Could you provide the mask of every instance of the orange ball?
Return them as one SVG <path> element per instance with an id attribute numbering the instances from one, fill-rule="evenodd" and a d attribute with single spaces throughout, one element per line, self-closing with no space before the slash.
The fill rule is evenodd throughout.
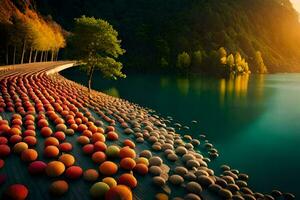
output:
<path id="1" fill-rule="evenodd" d="M 111 188 L 110 189 L 105 195 L 105 200 L 113 200 L 117 199 L 126 200 L 131 200 L 133 199 L 132 194 L 132 192 L 130 188 L 124 185 L 118 185 Z"/>
<path id="2" fill-rule="evenodd" d="M 52 195 L 57 196 L 61 196 L 63 195 L 68 191 L 69 187 L 68 183 L 66 181 L 62 180 L 57 180 L 59 181 L 54 181 L 50 186 L 49 191 Z"/>
<path id="3" fill-rule="evenodd" d="M 107 133 L 107 138 L 108 140 L 112 140 L 113 141 L 118 140 L 119 137 L 117 133 L 115 132 L 110 131 L 110 132 Z"/>
<path id="4" fill-rule="evenodd" d="M 15 144 L 13 148 L 13 151 L 18 154 L 25 150 L 26 149 L 28 149 L 28 147 L 27 143 L 23 142 L 19 142 Z"/>
<path id="5" fill-rule="evenodd" d="M 50 137 L 52 135 L 52 131 L 51 128 L 47 127 L 43 127 L 40 132 L 42 133 L 40 134 L 44 137 Z"/>
<path id="6" fill-rule="evenodd" d="M 118 184 L 123 185 L 125 185 L 131 188 L 132 189 L 136 187 L 137 185 L 137 181 L 135 177 L 131 174 L 127 173 L 125 173 L 121 175 L 118 180 Z"/>
<path id="7" fill-rule="evenodd" d="M 95 143 L 94 144 L 94 150 L 97 151 L 105 151 L 107 148 L 106 144 L 103 142 L 99 141 Z"/>
<path id="8" fill-rule="evenodd" d="M 133 170 L 139 174 L 142 175 L 146 175 L 148 172 L 148 168 L 145 164 L 139 163 L 138 165 L 137 163 Z"/>
<path id="9" fill-rule="evenodd" d="M 57 177 L 63 174 L 65 170 L 65 166 L 62 162 L 58 161 L 51 161 L 53 162 L 49 162 L 47 166 L 45 172 L 46 170 L 46 174 L 50 177 Z"/>
<path id="10" fill-rule="evenodd" d="M 98 171 L 94 169 L 90 169 L 86 170 L 83 174 L 83 176 L 84 180 L 92 182 L 96 181 L 98 179 L 99 175 Z"/>
<path id="11" fill-rule="evenodd" d="M 13 135 L 21 135 L 21 130 L 17 128 L 11 128 L 10 130 L 10 134 Z"/>
<path id="12" fill-rule="evenodd" d="M 118 170 L 118 166 L 113 162 L 110 161 L 106 161 L 102 163 L 99 167 L 99 169 L 100 173 L 106 176 L 110 176 L 116 174 Z"/>
<path id="13" fill-rule="evenodd" d="M 117 183 L 115 179 L 111 177 L 106 177 L 102 179 L 102 182 L 107 183 L 105 184 L 109 185 L 110 188 L 113 187 L 117 185 Z"/>
<path id="14" fill-rule="evenodd" d="M 123 141 L 123 145 L 126 146 L 127 146 L 133 149 L 135 148 L 135 143 L 132 141 L 128 139 L 127 139 Z"/>
<path id="15" fill-rule="evenodd" d="M 73 156 L 70 154 L 64 154 L 60 156 L 59 159 L 60 162 L 64 163 L 65 166 L 68 167 L 72 166 L 75 162 L 75 160 L 74 156 Z"/>
<path id="16" fill-rule="evenodd" d="M 53 158 L 58 156 L 59 154 L 59 150 L 56 146 L 50 145 L 51 146 L 47 146 L 44 150 L 44 156 L 49 158 Z"/>
<path id="17" fill-rule="evenodd" d="M 98 151 L 94 153 L 93 152 L 92 159 L 94 162 L 99 164 L 104 162 L 106 159 L 106 154 L 100 151 Z"/>
<path id="18" fill-rule="evenodd" d="M 80 124 L 77 129 L 77 131 L 82 132 L 85 130 L 89 129 L 88 128 L 86 125 L 82 124 Z M 77 118 L 76 117 L 76 119 L 77 119 Z"/>
<path id="19" fill-rule="evenodd" d="M 90 142 L 90 141 L 88 137 L 84 136 L 79 136 L 77 139 L 77 141 L 78 143 L 83 145 L 91 143 Z"/>
<path id="20" fill-rule="evenodd" d="M 120 162 L 121 169 L 122 168 L 128 170 L 132 170 L 136 165 L 136 163 L 132 158 L 126 157 L 127 158 L 123 158 Z"/>
<path id="21" fill-rule="evenodd" d="M 133 158 L 137 157 L 136 156 L 136 154 L 134 150 L 127 146 L 122 148 L 121 148 L 119 153 L 119 157 L 122 158 L 128 157 Z"/>
<path id="22" fill-rule="evenodd" d="M 29 162 L 35 161 L 38 157 L 38 154 L 36 150 L 32 149 L 27 149 L 23 151 L 21 155 L 21 157 L 22 161 Z"/>
<path id="23" fill-rule="evenodd" d="M 10 126 L 9 128 L 8 124 L 1 124 L 0 127 L 0 135 L 4 133 L 4 134 L 9 132 L 10 130 Z"/>
<path id="24" fill-rule="evenodd" d="M 45 146 L 51 146 L 49 145 L 55 146 L 59 146 L 59 142 L 58 139 L 57 139 L 54 137 L 50 137 L 46 138 L 46 139 L 44 143 Z"/>
<path id="25" fill-rule="evenodd" d="M 99 141 L 101 142 L 105 142 L 105 136 L 103 134 L 99 133 L 94 133 L 92 136 L 92 142 L 95 143 Z"/>

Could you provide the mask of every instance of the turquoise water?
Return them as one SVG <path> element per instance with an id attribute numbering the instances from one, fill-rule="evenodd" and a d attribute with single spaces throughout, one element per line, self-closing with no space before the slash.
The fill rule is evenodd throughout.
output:
<path id="1" fill-rule="evenodd" d="M 217 79 L 198 77 L 186 78 L 152 75 L 128 75 L 126 79 L 117 81 L 108 81 L 101 78 L 94 76 L 93 88 L 123 98 L 140 105 L 154 109 L 163 116 L 172 116 L 176 122 L 189 126 L 191 130 L 181 130 L 180 133 L 197 136 L 206 132 L 208 140 L 212 142 L 219 151 L 220 157 L 214 161 L 212 165 L 228 164 L 232 167 L 250 175 L 250 186 L 257 191 L 267 193 L 275 189 L 279 189 L 284 192 L 291 192 L 300 197 L 299 183 L 300 155 L 298 149 L 300 145 L 300 74 L 255 75 L 225 79 Z M 68 69 L 62 73 L 65 77 L 86 84 L 86 77 L 76 69 Z M 191 120 L 197 120 L 198 124 L 192 124 Z"/>

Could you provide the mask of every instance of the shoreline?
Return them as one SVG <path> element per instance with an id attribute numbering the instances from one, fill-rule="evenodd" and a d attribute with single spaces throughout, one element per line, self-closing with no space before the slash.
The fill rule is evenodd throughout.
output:
<path id="1" fill-rule="evenodd" d="M 169 126 L 172 122 L 172 118 L 163 119 L 151 113 L 146 109 L 122 99 L 109 96 L 101 92 L 92 90 L 92 101 L 88 97 L 87 88 L 58 74 L 59 71 L 73 66 L 73 64 L 65 62 L 58 62 L 56 63 L 36 63 L 32 65 L 32 69 L 18 69 L 21 67 L 10 66 L 4 74 L 0 76 L 3 79 L 16 85 L 14 78 L 19 79 L 26 83 L 28 80 L 33 81 L 35 92 L 40 95 L 41 99 L 47 99 L 48 103 L 41 102 L 41 106 L 37 108 L 44 112 L 49 122 L 57 127 L 55 120 L 51 119 L 51 113 L 55 112 L 58 119 L 66 120 L 71 110 L 75 116 L 80 115 L 86 122 L 67 124 L 68 130 L 73 124 L 94 124 L 103 129 L 103 134 L 106 138 L 117 137 L 117 140 L 106 139 L 107 146 L 115 144 L 122 146 L 121 140 L 129 139 L 136 144 L 136 154 L 147 159 L 150 164 L 148 174 L 141 176 L 133 169 L 133 173 L 137 178 L 139 182 L 137 188 L 133 189 L 133 193 L 137 195 L 137 199 L 144 199 L 145 192 L 150 191 L 154 192 L 153 197 L 148 199 L 153 199 L 155 194 L 159 194 L 161 199 L 170 193 L 170 196 L 174 199 L 201 199 L 211 198 L 215 199 L 232 198 L 238 199 L 242 196 L 249 199 L 266 197 L 271 198 L 269 194 L 254 193 L 247 185 L 248 174 L 241 174 L 228 166 L 222 166 L 223 172 L 223 176 L 215 175 L 214 171 L 207 166 L 212 158 L 208 158 L 207 152 L 211 153 L 212 157 L 217 157 L 218 151 L 206 139 L 204 135 L 194 138 L 177 134 L 174 127 Z M 79 131 L 74 125 L 73 130 L 77 134 L 83 134 L 84 131 Z M 26 111 L 22 117 L 31 114 L 37 114 Z M 114 136 L 107 136 L 110 131 L 115 133 Z M 118 159 L 110 159 L 113 161 L 119 165 Z M 273 191 L 272 195 L 278 195 L 278 191 Z M 32 86 L 26 84 L 27 90 Z M 8 76 L 13 77 L 12 80 L 6 78 Z M 16 93 L 22 94 L 22 92 L 16 90 Z M 40 68 L 41 65 L 45 65 L 43 69 Z M 143 183 L 145 185 L 149 184 L 149 186 L 143 187 Z M 41 134 L 37 127 L 37 133 Z M 33 94 L 30 98 L 35 99 Z M 85 145 L 94 143 L 88 142 Z M 12 72 L 13 67 L 16 72 Z M 69 181 L 70 186 L 73 181 Z M 71 136 L 74 140 L 75 135 Z M 80 145 L 79 150 L 83 149 Z M 199 149 L 206 152 L 200 152 Z M 55 101 L 52 96 L 56 97 Z M 65 117 L 63 114 L 67 113 Z"/>

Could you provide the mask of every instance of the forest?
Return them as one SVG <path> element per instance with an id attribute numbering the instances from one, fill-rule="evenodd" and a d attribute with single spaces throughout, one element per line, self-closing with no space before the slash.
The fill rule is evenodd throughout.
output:
<path id="1" fill-rule="evenodd" d="M 51 17 L 43 17 L 35 11 L 31 4 L 26 1 L 17 1 L 3 0 L 0 4 L 0 45 L 1 45 L 0 54 L 1 63 L 6 65 L 13 64 L 19 64 L 35 62 L 50 61 L 57 60 L 59 51 L 59 49 L 64 48 L 66 44 L 65 37 L 66 37 L 61 26 L 51 19 Z"/>
<path id="2" fill-rule="evenodd" d="M 52 30 L 57 30 L 55 36 L 62 35 L 67 36 L 74 28 L 74 19 L 83 15 L 92 16 L 106 20 L 117 30 L 122 41 L 122 45 L 126 52 L 120 59 L 124 65 L 124 71 L 147 72 L 180 73 L 185 74 L 198 73 L 220 75 L 231 73 L 258 73 L 291 72 L 300 71 L 300 27 L 298 15 L 289 0 L 173 0 L 100 0 L 63 0 L 36 0 L 31 2 L 32 7 L 36 9 L 44 16 L 49 16 L 43 18 L 36 16 L 40 24 L 45 24 Z M 64 47 L 65 42 L 56 43 L 52 45 L 38 46 L 29 38 L 26 45 L 27 52 L 34 51 L 39 54 L 50 52 L 55 55 L 60 48 Z M 1 48 L 1 63 L 5 63 L 5 52 L 14 53 L 14 45 L 6 44 L 6 48 Z M 72 50 L 67 46 L 60 55 L 64 59 L 70 59 Z M 30 19 L 36 19 L 30 14 L 31 10 L 26 8 L 22 15 Z M 18 42 L 17 48 L 20 55 L 25 42 L 24 38 Z M 17 15 L 12 17 L 16 25 L 18 20 L 23 20 Z M 58 24 L 54 22 L 52 18 L 64 27 L 65 34 Z M 10 51 L 3 51 L 8 47 Z M 50 38 L 57 38 L 52 36 L 46 36 Z"/>

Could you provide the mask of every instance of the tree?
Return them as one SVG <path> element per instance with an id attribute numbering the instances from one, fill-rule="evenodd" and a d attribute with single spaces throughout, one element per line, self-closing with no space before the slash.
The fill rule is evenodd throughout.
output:
<path id="1" fill-rule="evenodd" d="M 87 17 L 83 16 L 75 19 L 75 26 L 72 38 L 71 39 L 75 52 L 76 57 L 80 59 L 84 64 L 84 68 L 87 72 L 88 76 L 88 89 L 90 93 L 93 73 L 96 68 L 100 70 L 104 77 L 116 79 L 119 77 L 123 78 L 127 77 L 121 72 L 123 65 L 115 60 L 126 51 L 122 49 L 120 44 L 121 42 L 118 38 L 118 32 L 107 22 L 101 19 L 96 19 L 93 17 Z"/>
<path id="2" fill-rule="evenodd" d="M 197 52 L 196 50 L 193 54 L 193 55 L 192 59 L 193 57 L 192 62 L 194 67 L 200 67 L 202 63 L 203 58 L 202 53 L 199 49 Z"/>
<path id="3" fill-rule="evenodd" d="M 267 68 L 264 63 L 261 52 L 259 51 L 258 50 L 255 54 L 255 62 L 257 69 L 258 73 L 264 74 L 262 73 L 267 73 Z"/>
<path id="4" fill-rule="evenodd" d="M 233 69 L 235 62 L 233 54 L 230 54 L 227 58 L 227 64 L 229 67 L 231 73 L 233 70 Z"/>
<path id="5" fill-rule="evenodd" d="M 219 53 L 220 58 L 220 62 L 222 65 L 226 65 L 227 59 L 227 53 L 224 47 L 220 47 L 218 51 Z"/>
<path id="6" fill-rule="evenodd" d="M 187 52 L 183 52 L 179 54 L 178 53 L 177 60 L 177 66 L 180 70 L 187 71 L 189 68 L 191 63 L 191 59 L 188 53 Z"/>

